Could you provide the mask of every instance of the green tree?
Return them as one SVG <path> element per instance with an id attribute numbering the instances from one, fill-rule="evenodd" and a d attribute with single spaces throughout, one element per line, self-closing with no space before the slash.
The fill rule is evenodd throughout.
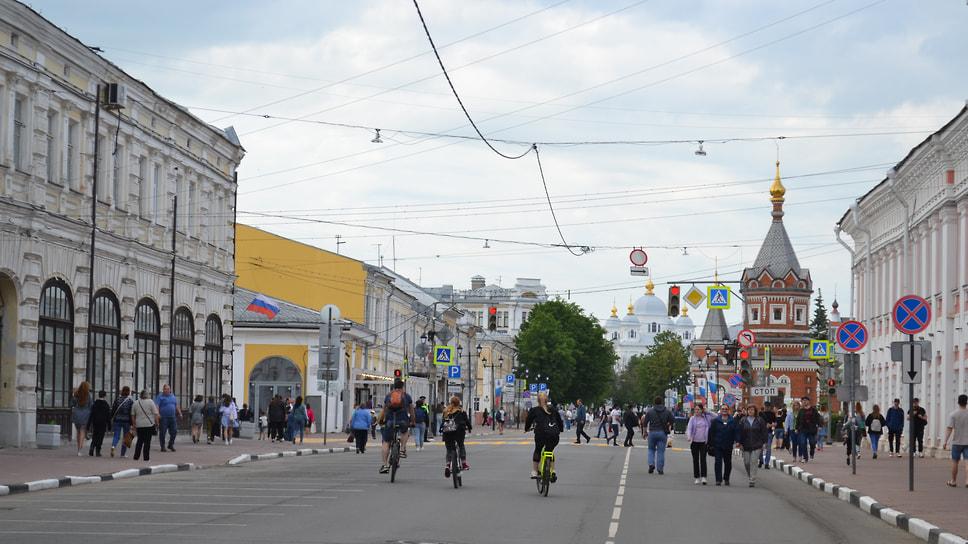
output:
<path id="1" fill-rule="evenodd" d="M 526 379 L 529 383 L 546 382 L 552 397 L 558 402 L 570 402 L 582 397 L 587 404 L 599 404 L 609 391 L 613 378 L 613 368 L 617 358 L 612 344 L 605 339 L 606 332 L 596 319 L 585 315 L 576 304 L 557 300 L 553 300 L 535 305 L 514 340 L 518 351 L 516 376 Z"/>
<path id="2" fill-rule="evenodd" d="M 819 288 L 815 303 L 815 310 L 813 319 L 810 324 L 810 337 L 817 340 L 829 340 L 829 321 L 826 308 L 823 301 L 822 292 Z"/>
<path id="3" fill-rule="evenodd" d="M 683 377 L 689 370 L 689 357 L 687 349 L 682 343 L 680 337 L 671 331 L 665 331 L 656 335 L 654 344 L 648 348 L 647 354 L 640 358 L 636 358 L 635 370 L 639 387 L 639 392 L 643 397 L 644 402 L 650 403 L 655 396 L 665 397 L 665 391 L 670 388 L 676 389 L 681 385 Z"/>
<path id="4" fill-rule="evenodd" d="M 623 406 L 630 404 L 641 404 L 642 395 L 639 391 L 639 387 L 636 369 L 640 355 L 633 355 L 630 359 L 626 367 L 619 372 L 616 372 L 612 381 L 610 396 L 610 400 L 612 404 L 619 404 Z"/>

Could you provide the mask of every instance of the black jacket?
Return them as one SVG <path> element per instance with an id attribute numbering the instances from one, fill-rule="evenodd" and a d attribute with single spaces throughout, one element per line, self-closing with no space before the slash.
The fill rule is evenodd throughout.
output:
<path id="1" fill-rule="evenodd" d="M 674 422 L 674 417 L 671 410 L 669 410 L 663 405 L 658 405 L 648 410 L 645 416 L 644 424 L 647 428 L 647 432 L 662 431 L 667 434 L 671 433 Z"/>
<path id="2" fill-rule="evenodd" d="M 546 435 L 553 434 L 560 434 L 564 427 L 560 414 L 557 410 L 550 408 L 551 413 L 547 413 L 539 406 L 534 406 L 528 412 L 525 427 L 525 432 L 529 431 L 533 428 L 536 434 Z"/>

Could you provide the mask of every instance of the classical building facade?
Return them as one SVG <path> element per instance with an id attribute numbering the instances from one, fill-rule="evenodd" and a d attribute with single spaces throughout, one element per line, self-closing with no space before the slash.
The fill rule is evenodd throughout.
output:
<path id="1" fill-rule="evenodd" d="M 35 445 L 37 423 L 59 423 L 64 434 L 71 434 L 70 405 L 73 391 L 84 380 L 96 391 L 104 388 L 112 401 L 122 386 L 155 392 L 169 382 L 185 410 L 194 395 L 226 391 L 231 378 L 233 253 L 234 249 L 233 212 L 237 184 L 235 171 L 244 153 L 232 129 L 217 130 L 161 96 L 23 4 L 11 1 L 0 3 L 0 217 L 0 423 L 0 444 L 24 447 Z"/>
<path id="2" fill-rule="evenodd" d="M 931 351 L 922 355 L 926 360 L 919 368 L 919 382 L 914 387 L 914 394 L 927 411 L 928 424 L 925 430 L 925 449 L 936 452 L 944 438 L 946 415 L 954 408 L 957 395 L 968 392 L 968 332 L 968 147 L 968 108 L 963 108 L 951 121 L 909 152 L 878 185 L 865 194 L 843 215 L 835 230 L 850 235 L 854 291 L 853 315 L 868 328 L 869 340 L 860 354 L 862 383 L 869 387 L 868 411 L 872 403 L 889 406 L 894 398 L 900 398 L 904 407 L 910 402 L 909 384 L 904 383 L 902 363 L 891 360 L 890 343 L 910 340 L 910 335 L 897 330 L 893 318 L 894 305 L 904 296 L 915 295 L 926 300 L 932 316 L 925 329 L 914 336 L 916 340 L 931 341 Z"/>
<path id="3" fill-rule="evenodd" d="M 613 344 L 618 359 L 615 366 L 617 372 L 621 372 L 626 368 L 631 356 L 648 354 L 648 348 L 654 344 L 656 335 L 662 332 L 671 331 L 678 335 L 685 346 L 692 344 L 695 338 L 695 326 L 688 314 L 688 308 L 683 306 L 681 315 L 676 319 L 669 316 L 666 305 L 653 291 L 655 286 L 650 279 L 646 284 L 646 292 L 633 303 L 629 304 L 627 313 L 622 318 L 618 317 L 618 308 L 613 306 L 610 317 L 603 322 L 607 337 Z"/>

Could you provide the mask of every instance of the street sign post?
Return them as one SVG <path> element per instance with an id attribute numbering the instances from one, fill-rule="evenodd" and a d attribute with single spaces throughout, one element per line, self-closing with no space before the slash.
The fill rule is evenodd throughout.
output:
<path id="1" fill-rule="evenodd" d="M 866 327 L 858 321 L 845 321 L 838 329 L 836 337 L 838 343 L 842 349 L 851 352 L 855 352 L 860 350 L 866 345 L 868 334 Z"/>
<path id="2" fill-rule="evenodd" d="M 743 329 L 737 336 L 737 340 L 740 345 L 747 348 L 753 347 L 755 343 L 755 336 L 754 332 L 748 329 Z"/>
<path id="3" fill-rule="evenodd" d="M 926 329 L 930 323 L 931 315 L 930 307 L 925 299 L 915 295 L 909 295 L 901 298 L 897 301 L 893 309 L 892 315 L 895 326 L 898 330 L 909 335 L 908 350 L 908 368 L 903 369 L 902 376 L 902 382 L 909 384 L 909 402 L 908 413 L 913 413 L 913 403 L 915 378 L 920 384 L 920 377 L 921 355 L 917 351 L 914 335 Z M 914 491 L 914 462 L 913 463 L 913 454 L 909 456 L 909 490 Z M 911 418 L 909 424 L 909 436 L 914 436 L 914 418 Z"/>
<path id="4" fill-rule="evenodd" d="M 751 390 L 751 395 L 754 397 L 772 397 L 778 395 L 778 388 L 774 386 L 769 386 L 767 387 L 753 387 Z"/>
<path id="5" fill-rule="evenodd" d="M 810 359 L 827 359 L 828 357 L 829 343 L 825 340 L 810 340 Z"/>

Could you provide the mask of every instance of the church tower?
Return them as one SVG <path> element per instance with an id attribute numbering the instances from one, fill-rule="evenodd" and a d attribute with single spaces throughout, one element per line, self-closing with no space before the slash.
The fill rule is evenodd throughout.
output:
<path id="1" fill-rule="evenodd" d="M 769 229 L 752 267 L 744 269 L 740 291 L 745 300 L 745 327 L 755 332 L 756 342 L 751 352 L 755 384 L 777 386 L 779 398 L 770 399 L 788 403 L 807 395 L 815 403 L 818 398 L 817 365 L 809 356 L 809 342 L 810 300 L 813 290 L 809 269 L 801 268 L 782 221 L 785 190 L 781 180 L 777 161 L 776 179 L 770 190 L 772 206 L 772 219 Z M 744 401 L 751 401 L 759 406 L 767 399 L 750 397 L 750 388 L 744 387 Z M 770 369 L 765 368 L 767 351 L 770 358 Z"/>

